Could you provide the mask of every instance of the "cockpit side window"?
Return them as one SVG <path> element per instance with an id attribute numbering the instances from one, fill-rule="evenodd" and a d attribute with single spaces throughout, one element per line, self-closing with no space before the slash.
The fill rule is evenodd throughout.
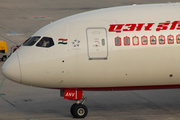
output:
<path id="1" fill-rule="evenodd" d="M 54 45 L 53 39 L 49 37 L 44 37 L 35 45 L 38 47 L 47 47 L 45 48 L 50 47 Z"/>
<path id="2" fill-rule="evenodd" d="M 33 36 L 35 37 L 30 37 L 29 39 L 24 42 L 23 46 L 32 46 L 42 37 L 38 36 Z"/>

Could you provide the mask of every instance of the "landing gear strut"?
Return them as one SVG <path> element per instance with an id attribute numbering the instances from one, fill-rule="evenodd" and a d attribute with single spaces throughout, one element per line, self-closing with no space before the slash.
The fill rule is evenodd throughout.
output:
<path id="1" fill-rule="evenodd" d="M 73 117 L 74 116 L 76 118 L 83 118 L 87 116 L 88 110 L 86 106 L 85 107 L 84 103 L 86 100 L 86 98 L 83 98 L 82 101 L 83 102 L 77 101 L 77 103 L 74 103 L 71 107 L 70 111 Z"/>

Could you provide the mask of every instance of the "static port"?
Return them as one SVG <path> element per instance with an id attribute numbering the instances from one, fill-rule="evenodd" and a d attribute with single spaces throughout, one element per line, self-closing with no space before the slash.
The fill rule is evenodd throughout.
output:
<path id="1" fill-rule="evenodd" d="M 173 77 L 173 74 L 170 74 L 169 77 Z"/>

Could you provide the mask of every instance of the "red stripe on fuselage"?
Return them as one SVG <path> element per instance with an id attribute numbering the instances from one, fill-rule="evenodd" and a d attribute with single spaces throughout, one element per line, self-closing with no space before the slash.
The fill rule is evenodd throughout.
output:
<path id="1" fill-rule="evenodd" d="M 180 88 L 180 84 L 176 85 L 158 85 L 142 86 L 129 86 L 113 87 L 95 87 L 79 88 L 50 88 L 53 89 L 60 89 L 73 90 L 77 90 L 92 91 L 114 91 L 129 90 L 144 90 L 159 89 L 171 89 Z"/>

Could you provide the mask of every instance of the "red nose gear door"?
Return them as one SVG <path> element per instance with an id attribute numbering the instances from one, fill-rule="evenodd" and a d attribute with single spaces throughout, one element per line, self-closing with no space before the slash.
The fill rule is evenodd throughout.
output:
<path id="1" fill-rule="evenodd" d="M 82 98 L 82 94 L 84 93 L 80 90 L 65 90 L 64 95 L 64 99 L 70 99 L 77 100 L 81 100 Z"/>

